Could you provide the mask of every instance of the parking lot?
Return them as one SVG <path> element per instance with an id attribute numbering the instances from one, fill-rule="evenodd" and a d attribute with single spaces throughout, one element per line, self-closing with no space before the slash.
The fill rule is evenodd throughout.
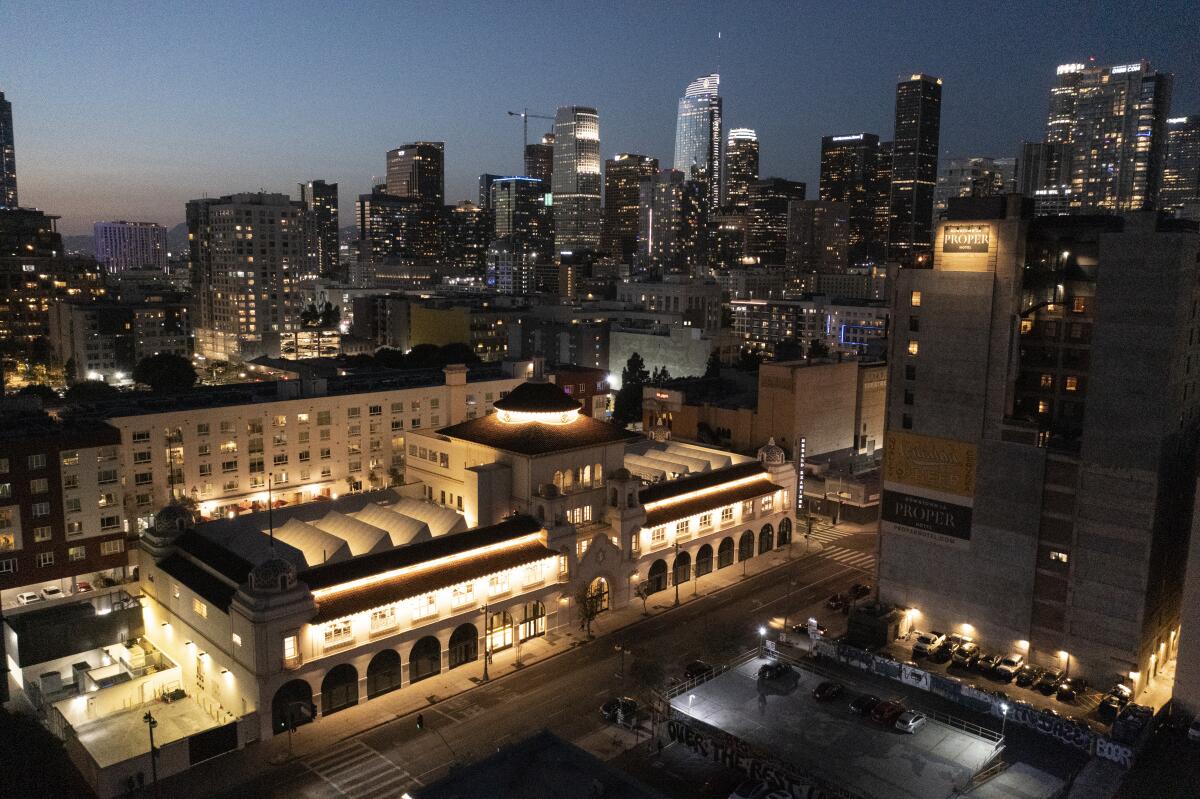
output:
<path id="1" fill-rule="evenodd" d="M 795 679 L 781 681 L 759 681 L 757 672 L 767 659 L 754 658 L 670 700 L 673 708 L 741 739 L 760 752 L 837 785 L 871 797 L 905 799 L 939 799 L 950 796 L 991 759 L 996 749 L 995 735 L 977 734 L 931 719 L 911 736 L 850 712 L 849 703 L 859 693 L 869 692 L 868 686 L 845 680 L 846 694 L 832 701 L 817 702 L 811 692 L 824 678 L 806 668 L 795 668 Z"/>

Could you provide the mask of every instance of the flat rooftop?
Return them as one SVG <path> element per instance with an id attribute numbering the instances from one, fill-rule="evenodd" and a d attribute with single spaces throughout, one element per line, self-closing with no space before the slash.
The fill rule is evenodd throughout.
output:
<path id="1" fill-rule="evenodd" d="M 144 713 L 150 711 L 157 723 L 155 730 L 155 745 L 159 747 L 209 729 L 219 726 L 191 696 L 169 703 L 155 702 L 116 713 L 74 728 L 76 736 L 102 769 L 149 752 L 149 742 L 147 726 L 143 719 Z"/>
<path id="2" fill-rule="evenodd" d="M 829 702 L 817 702 L 810 693 L 825 677 L 798 666 L 799 682 L 795 688 L 782 693 L 780 688 L 760 686 L 756 673 L 768 658 L 754 658 L 670 700 L 674 710 L 738 737 L 758 751 L 836 785 L 875 799 L 943 799 L 951 796 L 990 760 L 997 743 L 931 719 L 912 736 L 851 713 L 848 706 L 856 694 L 873 692 L 869 686 L 856 687 L 854 683 L 839 679 L 847 688 L 842 697 Z"/>

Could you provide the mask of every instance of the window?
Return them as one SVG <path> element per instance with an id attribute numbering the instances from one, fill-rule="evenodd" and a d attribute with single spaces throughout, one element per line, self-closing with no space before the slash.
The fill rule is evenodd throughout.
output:
<path id="1" fill-rule="evenodd" d="M 11 483 L 0 483 L 0 498 L 10 498 L 12 495 L 12 490 Z M 63 486 L 66 487 L 76 487 L 74 486 Z"/>
<path id="2" fill-rule="evenodd" d="M 742 515 L 741 513 L 742 519 L 753 518 L 754 512 L 754 504 L 753 500 L 747 500 L 742 503 Z"/>
<path id="3" fill-rule="evenodd" d="M 913 420 L 911 415 L 907 414 L 902 414 L 902 429 L 912 429 L 913 424 Z"/>
<path id="4" fill-rule="evenodd" d="M 234 420 L 223 420 L 220 424 L 220 433 L 225 435 L 234 434 L 236 427 Z"/>
<path id="5" fill-rule="evenodd" d="M 452 591 L 451 604 L 453 609 L 457 609 L 474 602 L 473 583 L 464 583 L 453 587 Z"/>
<path id="6" fill-rule="evenodd" d="M 79 479 L 78 475 L 71 474 L 69 475 L 65 475 L 63 479 L 63 489 L 77 489 L 79 486 Z"/>
<path id="7" fill-rule="evenodd" d="M 1069 376 L 1065 378 L 1065 390 L 1073 392 L 1078 390 L 1078 378 L 1074 376 Z"/>
<path id="8" fill-rule="evenodd" d="M 907 346 L 907 351 L 908 355 L 913 356 L 917 356 L 919 352 L 919 342 L 914 339 L 909 339 Z"/>
<path id="9" fill-rule="evenodd" d="M 310 434 L 308 430 L 302 430 L 298 432 L 297 439 L 299 444 L 305 444 L 309 443 L 310 439 Z"/>
<path id="10" fill-rule="evenodd" d="M 764 512 L 772 511 L 773 507 L 773 501 L 774 497 L 772 495 L 768 495 L 761 499 L 761 507 Z"/>
<path id="11" fill-rule="evenodd" d="M 371 634 L 375 634 L 397 628 L 399 625 L 396 613 L 396 609 L 394 605 L 374 610 L 371 615 L 369 628 Z"/>
<path id="12" fill-rule="evenodd" d="M 0 474 L 8 473 L 10 469 L 9 458 L 0 458 Z"/>
<path id="13" fill-rule="evenodd" d="M 286 661 L 294 661 L 298 656 L 298 639 L 295 634 L 284 636 L 282 643 L 283 655 Z"/>
<path id="14" fill-rule="evenodd" d="M 347 419 L 357 419 L 361 417 L 361 408 L 357 407 L 347 408 Z"/>
<path id="15" fill-rule="evenodd" d="M 437 615 L 436 595 L 429 594 L 412 600 L 413 606 L 413 620 L 419 620 L 428 618 Z"/>
<path id="16" fill-rule="evenodd" d="M 144 443 L 150 441 L 150 430 L 142 430 L 140 431 L 134 431 L 132 434 L 131 439 L 133 443 Z"/>
<path id="17" fill-rule="evenodd" d="M 221 467 L 223 473 L 227 473 L 236 472 L 238 469 L 238 460 L 228 460 L 222 462 Z"/>
<path id="18" fill-rule="evenodd" d="M 41 469 L 45 467 L 46 463 L 46 458 L 45 454 L 34 454 L 28 456 L 27 461 L 28 469 L 30 470 Z"/>
<path id="19" fill-rule="evenodd" d="M 523 572 L 523 586 L 531 586 L 541 581 L 543 577 L 541 561 L 526 566 Z"/>
<path id="20" fill-rule="evenodd" d="M 1085 297 L 1073 297 L 1072 311 L 1075 313 L 1084 313 L 1087 309 L 1087 302 Z"/>
<path id="21" fill-rule="evenodd" d="M 919 318 L 914 315 L 909 318 L 909 332 L 919 332 L 920 328 L 919 322 Z"/>
<path id="22" fill-rule="evenodd" d="M 116 469 L 112 469 L 110 470 L 99 470 L 97 480 L 99 485 L 103 485 L 116 483 L 118 479 L 118 473 Z"/>
<path id="23" fill-rule="evenodd" d="M 732 505 L 729 506 L 726 506 L 721 509 L 721 514 L 720 518 L 722 523 L 733 521 L 734 510 Z"/>
<path id="24" fill-rule="evenodd" d="M 905 389 L 903 395 L 903 403 L 910 406 L 914 404 L 914 392 L 910 389 Z"/>
<path id="25" fill-rule="evenodd" d="M 326 650 L 346 645 L 354 641 L 352 624 L 350 618 L 338 620 L 330 622 L 326 624 L 324 632 L 324 647 Z"/>
<path id="26" fill-rule="evenodd" d="M 66 532 L 69 537 L 80 535 L 83 531 L 83 526 L 82 522 L 76 521 L 71 521 L 66 523 Z"/>
<path id="27" fill-rule="evenodd" d="M 232 636 L 232 641 L 234 645 L 239 647 L 242 646 L 242 640 L 239 634 L 233 632 Z"/>
<path id="28" fill-rule="evenodd" d="M 202 618 L 207 618 L 207 605 L 198 599 L 194 598 L 192 600 L 192 609 L 193 613 Z"/>
<path id="29" fill-rule="evenodd" d="M 111 515 L 109 516 L 102 516 L 100 522 L 102 530 L 110 530 L 119 529 L 121 525 L 120 515 Z"/>
<path id="30" fill-rule="evenodd" d="M 103 556 L 118 554 L 124 551 L 124 541 L 120 539 L 101 542 L 100 549 L 100 554 Z"/>
<path id="31" fill-rule="evenodd" d="M 43 543 L 51 540 L 52 534 L 52 530 L 50 526 L 38 526 L 33 529 L 33 539 L 34 543 Z"/>
<path id="32" fill-rule="evenodd" d="M 64 501 L 64 508 L 66 513 L 77 513 L 81 512 L 81 498 L 66 498 Z"/>
<path id="33" fill-rule="evenodd" d="M 135 495 L 135 503 L 140 506 L 152 505 L 153 501 L 153 497 L 151 493 L 139 493 Z"/>
<path id="34" fill-rule="evenodd" d="M 13 558 L 0 560 L 0 574 L 16 573 L 17 569 L 17 560 Z"/>
<path id="35" fill-rule="evenodd" d="M 382 416 L 382 405 L 370 405 L 368 409 L 369 411 L 369 416 Z"/>
<path id="36" fill-rule="evenodd" d="M 68 557 L 69 561 L 78 561 L 86 559 L 86 546 L 76 546 L 68 548 Z"/>
<path id="37" fill-rule="evenodd" d="M 916 380 L 916 366 L 908 363 L 905 367 L 905 380 Z"/>
<path id="38" fill-rule="evenodd" d="M 910 297 L 910 305 L 913 307 L 920 307 L 921 305 L 922 296 L 920 291 L 912 291 Z"/>
<path id="39" fill-rule="evenodd" d="M 307 424 L 309 421 L 309 413 L 297 413 L 297 420 L 298 424 Z"/>
<path id="40" fill-rule="evenodd" d="M 488 592 L 490 596 L 495 596 L 507 593 L 510 589 L 509 580 L 509 573 L 507 571 L 489 576 Z"/>
<path id="41" fill-rule="evenodd" d="M 204 476 L 211 476 L 212 472 L 212 463 L 204 463 L 199 465 L 199 475 L 203 477 Z"/>
<path id="42" fill-rule="evenodd" d="M 273 456 L 273 466 L 280 466 L 287 465 L 289 461 L 289 457 L 287 453 L 278 453 Z"/>
<path id="43" fill-rule="evenodd" d="M 699 521 L 699 527 L 702 529 L 708 528 L 712 526 L 712 512 L 701 514 Z"/>
<path id="44" fill-rule="evenodd" d="M 1066 564 L 1069 560 L 1069 555 L 1065 552 L 1053 550 L 1049 554 L 1050 560 L 1059 563 Z"/>
<path id="45" fill-rule="evenodd" d="M 674 528 L 674 533 L 677 538 L 687 535 L 688 531 L 689 525 L 687 520 L 676 521 Z"/>
<path id="46" fill-rule="evenodd" d="M 33 503 L 31 507 L 31 513 L 33 517 L 42 517 L 50 515 L 50 503 L 46 502 L 39 502 L 37 503 Z"/>
<path id="47" fill-rule="evenodd" d="M 430 400 L 429 405 L 430 409 L 435 410 L 440 407 L 440 400 L 436 398 Z M 419 403 L 418 406 L 419 409 Z"/>
<path id="48" fill-rule="evenodd" d="M 140 451 L 133 453 L 133 463 L 138 464 L 151 463 L 151 451 Z"/>
<path id="49" fill-rule="evenodd" d="M 246 429 L 248 435 L 262 435 L 263 431 L 263 424 L 262 420 L 251 420 L 247 422 Z"/>
<path id="50" fill-rule="evenodd" d="M 206 436 L 210 434 L 210 427 L 209 423 L 198 423 L 196 426 L 196 432 L 198 436 Z"/>
<path id="51" fill-rule="evenodd" d="M 1039 414 L 1048 414 L 1050 411 L 1050 406 L 1048 402 L 1044 400 L 1038 400 L 1037 410 Z"/>
<path id="52" fill-rule="evenodd" d="M 61 460 L 61 464 L 64 466 L 74 466 L 79 464 L 79 455 L 78 451 L 65 451 L 60 454 Z"/>
<path id="53" fill-rule="evenodd" d="M 321 460 L 329 460 L 331 457 L 331 448 L 321 448 L 319 456 Z"/>
<path id="54" fill-rule="evenodd" d="M 40 552 L 35 555 L 35 565 L 38 567 L 46 567 L 54 565 L 55 559 L 55 554 L 52 550 L 45 552 Z"/>
<path id="55" fill-rule="evenodd" d="M 135 473 L 135 485 L 141 486 L 152 485 L 154 481 L 152 472 Z M 236 460 L 234 463 L 236 469 Z"/>
<path id="56" fill-rule="evenodd" d="M 1053 387 L 1053 375 L 1051 374 L 1045 373 L 1040 375 L 1040 387 L 1046 389 Z"/>

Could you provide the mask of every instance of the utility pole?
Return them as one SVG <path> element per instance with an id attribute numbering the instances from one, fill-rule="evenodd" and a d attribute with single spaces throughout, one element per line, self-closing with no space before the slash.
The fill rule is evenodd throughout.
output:
<path id="1" fill-rule="evenodd" d="M 157 721 L 153 717 L 151 712 L 147 711 L 143 716 L 143 720 L 148 726 L 150 745 L 150 753 L 153 790 L 156 797 L 159 795 L 157 779 L 157 749 L 154 743 L 154 730 L 157 725 Z"/>

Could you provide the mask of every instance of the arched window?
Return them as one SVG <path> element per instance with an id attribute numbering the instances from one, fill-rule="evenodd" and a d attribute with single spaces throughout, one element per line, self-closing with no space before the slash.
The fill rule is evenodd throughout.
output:
<path id="1" fill-rule="evenodd" d="M 735 552 L 734 542 L 731 537 L 726 537 L 721 542 L 718 549 L 718 569 L 725 568 L 733 564 Z"/>
<path id="2" fill-rule="evenodd" d="M 335 667 L 327 673 L 322 682 L 321 688 L 322 700 L 322 715 L 326 716 L 357 704 L 358 700 L 358 680 L 357 671 L 352 665 L 343 663 Z"/>
<path id="3" fill-rule="evenodd" d="M 774 536 L 772 524 L 765 524 L 761 529 L 759 539 L 759 554 L 765 554 L 771 551 L 774 547 Z"/>
<path id="4" fill-rule="evenodd" d="M 402 664 L 399 654 L 391 649 L 384 649 L 377 653 L 370 661 L 367 668 L 367 698 L 370 699 L 401 687 L 401 680 Z"/>
<path id="5" fill-rule="evenodd" d="M 655 593 L 666 589 L 667 585 L 667 564 L 663 559 L 657 559 L 651 566 L 648 573 L 648 585 L 649 593 Z"/>
<path id="6" fill-rule="evenodd" d="M 555 487 L 557 488 L 560 494 L 563 493 L 564 487 L 564 479 L 563 472 L 559 470 L 556 470 L 553 478 Z"/>
<path id="7" fill-rule="evenodd" d="M 563 491 L 570 491 L 574 485 L 575 480 L 574 477 L 574 470 L 568 469 L 563 473 Z"/>
<path id="8" fill-rule="evenodd" d="M 787 545 L 791 542 L 792 522 L 790 518 L 786 517 L 779 522 L 778 537 L 777 543 L 781 547 Z"/>
<path id="9" fill-rule="evenodd" d="M 582 468 L 581 472 L 582 474 L 580 482 L 582 486 L 590 486 L 592 481 L 591 466 L 587 465 Z"/>
<path id="10" fill-rule="evenodd" d="M 596 463 L 593 467 L 592 478 L 595 485 L 602 485 L 603 479 L 603 467 L 601 463 Z"/>
<path id="11" fill-rule="evenodd" d="M 272 728 L 275 735 L 313 721 L 312 692 L 310 685 L 306 681 L 297 679 L 286 683 L 277 690 L 272 701 Z"/>
<path id="12" fill-rule="evenodd" d="M 743 561 L 754 557 L 755 551 L 755 537 L 752 531 L 747 530 L 742 535 L 739 541 L 738 561 Z"/>
<path id="13" fill-rule="evenodd" d="M 440 644 L 437 638 L 432 636 L 425 636 L 416 642 L 410 652 L 410 684 L 438 674 L 441 667 Z"/>
<path id="14" fill-rule="evenodd" d="M 698 551 L 696 557 L 695 565 L 696 577 L 703 576 L 709 573 L 713 570 L 713 551 L 711 545 L 705 544 Z"/>
<path id="15" fill-rule="evenodd" d="M 474 624 L 464 623 L 455 629 L 450 638 L 449 645 L 449 668 L 452 669 L 469 662 L 475 661 L 478 656 L 478 631 Z"/>

